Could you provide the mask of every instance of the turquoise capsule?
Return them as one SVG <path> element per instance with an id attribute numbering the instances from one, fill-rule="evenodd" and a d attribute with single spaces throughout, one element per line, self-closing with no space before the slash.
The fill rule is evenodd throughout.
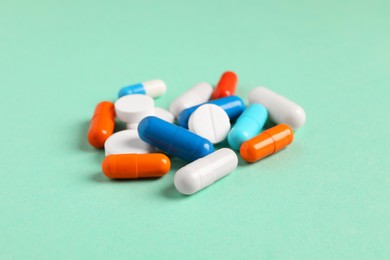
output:
<path id="1" fill-rule="evenodd" d="M 240 116 L 233 127 L 230 131 L 228 135 L 228 142 L 231 148 L 235 150 L 239 150 L 242 143 L 246 141 L 259 134 L 263 127 L 268 117 L 268 113 L 266 108 L 260 104 L 253 104 L 248 106 Z"/>

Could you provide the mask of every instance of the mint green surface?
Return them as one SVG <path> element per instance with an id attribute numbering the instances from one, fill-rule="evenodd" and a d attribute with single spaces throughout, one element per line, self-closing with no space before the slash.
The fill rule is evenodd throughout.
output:
<path id="1" fill-rule="evenodd" d="M 1 157 L 0 202 L 0 259 L 390 259 L 390 116 L 390 5 L 389 1 L 170 1 L 15 1 L 0 0 L 0 113 L 2 122 L 0 130 Z M 89 147 L 86 138 L 89 121 L 95 106 L 100 100 L 115 100 L 118 90 L 125 85 L 158 78 L 165 80 L 168 86 L 168 93 L 156 101 L 156 105 L 167 108 L 173 99 L 197 82 L 204 81 L 215 84 L 224 70 L 234 70 L 239 76 L 238 94 L 247 101 L 247 95 L 254 86 L 264 85 L 300 104 L 307 111 L 307 124 L 296 132 L 295 141 L 286 149 L 256 164 L 248 165 L 242 161 L 236 171 L 201 192 L 189 197 L 178 194 L 173 185 L 174 172 L 185 163 L 175 159 L 170 173 L 158 180 L 111 181 L 102 175 L 100 165 L 105 153 Z"/>

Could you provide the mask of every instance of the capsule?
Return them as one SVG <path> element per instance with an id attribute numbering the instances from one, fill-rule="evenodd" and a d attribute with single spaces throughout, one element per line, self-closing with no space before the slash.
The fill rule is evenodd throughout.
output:
<path id="1" fill-rule="evenodd" d="M 231 148 L 235 150 L 239 150 L 242 143 L 259 134 L 263 127 L 268 117 L 268 113 L 265 107 L 260 104 L 252 104 L 244 110 L 244 111 L 237 120 L 235 124 L 228 134 L 228 142 Z"/>
<path id="2" fill-rule="evenodd" d="M 301 127 L 305 124 L 306 116 L 305 112 L 302 107 L 296 104 L 290 100 L 264 87 L 255 87 L 249 94 L 249 103 L 259 103 L 263 105 L 267 108 L 271 120 L 278 124 L 287 124 L 295 130 Z"/>
<path id="3" fill-rule="evenodd" d="M 109 178 L 114 179 L 127 179 L 148 178 L 159 177 L 163 176 L 169 172 L 171 166 L 170 159 L 166 155 L 159 153 L 152 154 L 113 154 L 109 155 L 103 160 L 102 165 L 102 170 L 105 175 Z"/>
<path id="4" fill-rule="evenodd" d="M 233 121 L 238 118 L 245 108 L 245 105 L 243 101 L 240 97 L 236 96 L 229 96 L 223 98 L 217 99 L 188 108 L 182 111 L 179 115 L 177 120 L 179 125 L 185 128 L 188 128 L 188 122 L 191 115 L 197 108 L 205 104 L 213 104 L 221 107 L 226 112 L 229 117 L 231 121 Z"/>
<path id="5" fill-rule="evenodd" d="M 197 84 L 177 98 L 172 102 L 169 108 L 170 112 L 177 118 L 181 111 L 187 108 L 197 105 L 201 104 L 208 101 L 210 97 L 213 90 L 212 86 L 208 83 L 206 83 L 202 82 Z"/>
<path id="6" fill-rule="evenodd" d="M 222 148 L 212 153 L 205 157 L 199 159 L 183 167 L 177 171 L 174 177 L 174 185 L 177 190 L 181 193 L 186 195 L 190 195 L 212 184 L 216 181 L 227 175 L 235 169 L 237 168 L 238 160 L 237 156 L 234 151 L 227 148 Z"/>
<path id="7" fill-rule="evenodd" d="M 126 86 L 119 90 L 118 97 L 119 98 L 126 95 L 137 94 L 145 94 L 154 98 L 154 97 L 158 97 L 162 95 L 166 92 L 166 85 L 164 81 L 160 80 L 156 79 L 158 80 L 153 80 L 141 83 L 139 83 L 132 85 Z"/>
<path id="8" fill-rule="evenodd" d="M 236 90 L 236 86 L 238 81 L 238 77 L 235 73 L 231 71 L 226 71 L 228 72 L 223 73 L 213 93 L 212 94 L 211 99 L 217 99 L 225 97 L 234 95 Z"/>
<path id="9" fill-rule="evenodd" d="M 288 145 L 293 141 L 294 135 L 293 131 L 288 125 L 284 124 L 279 124 L 267 130 L 243 143 L 240 148 L 240 154 L 245 161 L 250 162 L 255 162 L 265 157 L 275 153 L 282 149 Z"/>
<path id="10" fill-rule="evenodd" d="M 138 132 L 141 139 L 165 152 L 186 161 L 190 162 L 205 156 L 213 152 L 214 148 L 210 141 L 191 132 L 183 128 L 165 121 L 159 118 L 152 116 L 148 116 L 141 121 L 138 126 Z"/>
<path id="11" fill-rule="evenodd" d="M 87 137 L 90 144 L 96 148 L 103 148 L 105 142 L 107 138 L 111 136 L 114 130 L 115 126 L 115 116 L 114 103 L 107 101 L 103 101 L 98 104 L 95 109 L 92 119 L 91 119 Z"/>

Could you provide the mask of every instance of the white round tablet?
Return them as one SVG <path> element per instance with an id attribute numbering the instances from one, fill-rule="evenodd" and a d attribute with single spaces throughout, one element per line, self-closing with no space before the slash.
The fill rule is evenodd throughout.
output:
<path id="1" fill-rule="evenodd" d="M 107 156 L 111 154 L 142 154 L 155 152 L 158 150 L 149 144 L 141 140 L 138 134 L 138 130 L 124 130 L 115 133 L 109 137 L 106 141 L 104 145 L 105 151 L 105 155 Z"/>
<path id="2" fill-rule="evenodd" d="M 134 94 L 132 95 L 127 95 L 120 98 L 115 102 L 115 108 L 116 116 L 122 121 L 126 123 L 135 129 L 140 121 L 145 117 L 154 114 L 154 100 L 149 96 L 141 94 Z"/>
<path id="3" fill-rule="evenodd" d="M 155 116 L 161 119 L 170 123 L 173 123 L 174 121 L 174 115 L 167 110 L 159 107 L 155 107 Z"/>
<path id="4" fill-rule="evenodd" d="M 212 104 L 205 104 L 196 109 L 190 116 L 188 126 L 190 131 L 199 135 L 207 139 L 214 144 L 223 141 L 227 136 L 231 126 L 230 124 L 230 120 L 226 112 L 220 107 L 216 105 Z"/>

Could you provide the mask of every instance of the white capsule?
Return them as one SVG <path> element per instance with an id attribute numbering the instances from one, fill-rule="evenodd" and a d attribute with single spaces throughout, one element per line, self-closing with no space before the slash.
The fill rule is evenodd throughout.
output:
<path id="1" fill-rule="evenodd" d="M 281 124 L 287 124 L 295 130 L 301 127 L 305 124 L 306 116 L 305 112 L 302 107 L 288 99 L 264 87 L 255 87 L 249 94 L 248 98 L 250 103 L 258 103 L 264 105 L 267 109 L 269 113 L 270 119 L 276 123 Z"/>
<path id="2" fill-rule="evenodd" d="M 181 111 L 187 108 L 204 103 L 208 101 L 213 91 L 213 90 L 212 86 L 208 83 L 206 83 L 202 82 L 197 84 L 177 98 L 172 102 L 169 108 L 170 112 L 177 118 Z"/>
<path id="3" fill-rule="evenodd" d="M 188 126 L 189 130 L 194 133 L 207 139 L 214 144 L 218 143 L 224 140 L 228 134 L 230 130 L 230 120 L 226 112 L 219 106 L 212 104 L 205 104 L 196 109 L 191 115 L 189 119 Z"/>
<path id="4" fill-rule="evenodd" d="M 176 189 L 181 193 L 186 195 L 190 195 L 210 185 L 228 174 L 237 168 L 238 160 L 237 156 L 233 150 L 226 148 L 222 148 L 181 168 L 176 173 L 174 177 L 174 184 Z"/>
<path id="5" fill-rule="evenodd" d="M 153 80 L 142 83 L 144 87 L 146 94 L 152 97 L 159 97 L 163 95 L 166 91 L 167 88 L 165 82 L 157 79 L 158 80 Z"/>
<path id="6" fill-rule="evenodd" d="M 140 154 L 156 152 L 158 150 L 149 144 L 141 140 L 138 134 L 138 130 L 124 130 L 115 133 L 108 138 L 105 142 L 104 146 L 105 150 L 105 155 L 107 156 L 111 154 Z"/>
<path id="7" fill-rule="evenodd" d="M 154 107 L 154 100 L 150 96 L 139 94 L 135 94 L 133 95 L 127 95 L 120 98 L 115 102 L 115 109 L 116 115 L 119 119 L 128 124 L 126 125 L 132 129 L 135 129 L 140 121 L 145 117 L 155 114 Z"/>

